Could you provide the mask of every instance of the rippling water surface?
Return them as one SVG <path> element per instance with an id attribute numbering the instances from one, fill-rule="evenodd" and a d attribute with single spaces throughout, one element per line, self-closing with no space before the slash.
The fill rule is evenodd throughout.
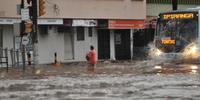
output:
<path id="1" fill-rule="evenodd" d="M 200 76 L 198 68 L 198 65 L 190 67 L 180 66 L 163 65 L 155 66 L 151 64 L 142 62 L 132 65 L 111 65 L 103 67 L 101 71 L 106 71 L 101 73 L 81 73 L 81 71 L 78 75 L 62 76 L 52 76 L 41 79 L 33 79 L 29 78 L 19 79 L 8 79 L 0 80 L 0 100 L 200 100 Z M 124 69 L 129 68 L 128 71 Z M 105 72 L 108 70 L 109 74 Z M 192 67 L 194 69 L 188 69 Z"/>

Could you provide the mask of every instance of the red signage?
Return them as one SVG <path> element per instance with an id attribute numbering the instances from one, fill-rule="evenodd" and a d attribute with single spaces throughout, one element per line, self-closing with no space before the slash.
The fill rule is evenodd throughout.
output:
<path id="1" fill-rule="evenodd" d="M 143 29 L 144 27 L 144 22 L 145 24 L 144 20 L 109 20 L 109 27 L 108 25 L 109 28 L 120 29 L 132 29 L 136 28 L 139 29 Z"/>

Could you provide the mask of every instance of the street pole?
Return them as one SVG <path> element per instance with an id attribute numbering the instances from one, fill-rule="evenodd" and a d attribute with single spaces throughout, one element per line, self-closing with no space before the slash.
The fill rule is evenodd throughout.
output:
<path id="1" fill-rule="evenodd" d="M 131 56 L 131 60 L 133 60 L 133 41 L 134 43 L 133 39 L 134 41 L 133 33 L 134 35 L 133 31 L 134 33 L 134 29 L 130 29 L 130 46 Z"/>
<path id="2" fill-rule="evenodd" d="M 37 32 L 38 28 L 37 30 L 38 27 L 37 22 L 38 17 L 37 14 L 38 13 L 37 8 L 37 0 L 32 0 L 32 14 L 33 28 L 32 40 L 33 50 L 33 59 L 34 65 L 37 65 L 38 63 L 38 36 Z"/>
<path id="3" fill-rule="evenodd" d="M 23 72 L 25 72 L 25 46 L 26 45 L 22 44 L 22 37 L 24 36 L 21 35 L 21 45 L 20 43 L 21 47 L 22 53 L 21 51 L 22 55 L 22 60 Z M 21 9 L 24 9 L 24 0 L 21 0 Z M 21 29 L 23 29 L 23 27 L 24 21 L 20 22 L 23 23 L 21 25 Z M 23 32 L 23 31 L 24 30 L 20 31 Z M 24 33 L 20 33 L 22 34 Z"/>
<path id="4" fill-rule="evenodd" d="M 178 0 L 172 0 L 172 8 L 173 10 L 177 10 L 178 6 Z"/>

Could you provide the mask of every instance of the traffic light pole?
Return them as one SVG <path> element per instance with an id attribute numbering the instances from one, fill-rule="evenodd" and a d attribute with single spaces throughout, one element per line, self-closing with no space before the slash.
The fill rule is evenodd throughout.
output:
<path id="1" fill-rule="evenodd" d="M 33 52 L 33 59 L 34 65 L 37 65 L 38 63 L 38 36 L 37 31 L 38 30 L 37 19 L 38 19 L 37 12 L 38 14 L 37 7 L 38 9 L 37 4 L 37 0 L 32 0 L 32 14 L 33 28 L 32 38 Z"/>

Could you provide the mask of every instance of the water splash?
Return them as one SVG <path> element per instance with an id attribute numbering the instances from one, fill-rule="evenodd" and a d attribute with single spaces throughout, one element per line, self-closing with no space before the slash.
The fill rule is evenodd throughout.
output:
<path id="1" fill-rule="evenodd" d="M 183 52 L 183 58 L 186 59 L 198 59 L 200 56 L 200 51 L 199 53 L 200 49 L 199 50 L 200 46 L 200 43 L 196 42 L 193 42 L 191 43 L 185 47 L 184 51 Z"/>
<path id="2" fill-rule="evenodd" d="M 199 61 L 200 57 L 200 39 L 194 42 L 192 42 L 186 46 L 185 47 L 183 51 L 179 52 L 180 57 L 176 58 L 170 58 L 167 56 L 160 56 L 162 52 L 156 47 L 155 48 L 155 44 L 153 43 L 149 43 L 148 46 L 149 47 L 148 56 L 151 60 L 154 60 L 158 62 L 158 63 L 162 63 L 171 61 L 182 62 L 194 62 Z M 168 55 L 167 53 L 166 55 Z"/>
<path id="3" fill-rule="evenodd" d="M 160 56 L 162 52 L 156 47 L 155 48 L 155 44 L 153 43 L 149 43 L 148 46 L 149 47 L 148 56 L 154 63 L 155 64 L 163 63 L 173 60 L 162 56 Z"/>

